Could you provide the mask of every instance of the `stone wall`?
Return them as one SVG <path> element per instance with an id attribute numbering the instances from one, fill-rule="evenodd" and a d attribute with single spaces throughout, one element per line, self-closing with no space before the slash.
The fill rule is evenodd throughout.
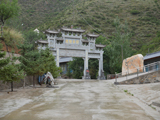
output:
<path id="1" fill-rule="evenodd" d="M 114 83 L 117 84 L 142 84 L 151 83 L 160 82 L 160 70 L 158 71 L 153 72 L 143 75 L 139 76 L 135 78 L 130 79 L 125 81 Z"/>
<path id="2" fill-rule="evenodd" d="M 11 88 L 11 83 L 10 82 L 8 83 L 2 83 L 2 81 L 0 81 L 0 90 L 9 89 Z M 25 79 L 25 86 L 33 85 L 33 77 L 31 76 L 26 76 Z M 13 82 L 13 89 L 16 88 L 23 87 L 24 80 L 21 80 L 17 82 Z M 35 84 L 38 84 L 38 76 L 36 76 Z"/>

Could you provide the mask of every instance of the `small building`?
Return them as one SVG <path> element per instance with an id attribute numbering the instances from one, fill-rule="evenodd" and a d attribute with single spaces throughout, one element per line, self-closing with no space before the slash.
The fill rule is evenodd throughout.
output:
<path id="1" fill-rule="evenodd" d="M 160 65 L 159 66 L 160 56 L 160 51 L 156 52 L 153 53 L 149 54 L 148 53 L 145 57 L 144 55 L 144 63 L 146 72 L 151 70 L 152 69 L 153 70 L 158 69 Z"/>
<path id="2" fill-rule="evenodd" d="M 62 57 L 64 58 L 60 58 L 59 63 L 62 70 L 62 74 L 66 74 L 68 69 L 68 62 L 72 61 L 73 60 L 72 57 Z"/>

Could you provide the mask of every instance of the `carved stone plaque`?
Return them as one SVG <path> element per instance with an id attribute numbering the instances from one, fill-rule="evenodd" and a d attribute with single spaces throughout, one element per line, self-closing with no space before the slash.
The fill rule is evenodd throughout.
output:
<path id="1" fill-rule="evenodd" d="M 85 57 L 85 51 L 81 50 L 71 49 L 60 49 L 59 53 L 60 51 L 59 56 L 63 56 L 62 57 L 64 56 L 69 57 Z"/>

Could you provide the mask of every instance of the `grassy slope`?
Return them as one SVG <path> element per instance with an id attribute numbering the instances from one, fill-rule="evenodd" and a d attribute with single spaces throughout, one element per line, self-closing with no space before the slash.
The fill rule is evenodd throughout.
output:
<path id="1" fill-rule="evenodd" d="M 122 23 L 127 20 L 133 36 L 131 40 L 132 44 L 132 47 L 138 51 L 140 50 L 145 55 L 147 51 L 145 53 L 141 49 L 144 44 L 150 43 L 156 35 L 156 34 L 160 29 L 160 2 L 157 2 L 157 0 L 66 0 L 18 0 L 22 7 L 22 13 L 18 23 L 23 23 L 24 25 L 23 29 L 27 29 L 38 27 L 42 31 L 49 28 L 54 28 L 58 29 L 64 26 L 70 27 L 72 24 L 75 27 L 80 27 L 87 30 L 86 32 L 95 32 L 95 30 L 85 22 L 84 17 L 86 21 L 94 27 L 98 33 L 103 33 L 108 38 L 112 36 L 112 34 L 115 30 L 113 22 L 117 15 L 121 20 Z M 145 50 L 146 48 L 148 46 L 145 46 Z"/>
<path id="2" fill-rule="evenodd" d="M 160 19 L 159 21 L 160 15 L 160 8 L 156 3 L 154 0 L 90 0 L 83 4 L 83 2 L 75 3 L 75 7 L 71 8 L 68 8 L 67 11 L 61 12 L 57 17 L 52 19 L 52 21 L 47 22 L 39 27 L 42 31 L 43 30 L 50 28 L 59 28 L 62 26 L 68 26 L 68 27 L 73 24 L 76 27 L 82 27 L 83 29 L 87 29 L 87 32 L 95 32 L 95 30 L 86 23 L 81 16 L 83 16 L 87 21 L 90 24 L 101 33 L 105 34 L 105 36 L 110 37 L 114 31 L 115 27 L 114 29 L 113 21 L 116 17 L 117 16 L 121 19 L 121 23 L 127 20 L 133 36 L 132 37 L 131 41 L 132 43 L 132 47 L 137 50 L 140 50 L 143 44 L 145 44 L 151 41 L 155 36 L 156 38 L 156 34 L 160 29 Z M 76 11 L 76 7 L 77 9 L 79 11 Z M 74 18 L 73 16 L 74 13 Z"/>
<path id="3" fill-rule="evenodd" d="M 52 17 L 56 17 L 58 13 L 64 10 L 70 5 L 71 5 L 72 0 L 20 0 L 18 1 L 21 7 L 21 11 L 20 15 L 16 20 L 15 18 L 9 21 L 8 20 L 8 25 L 9 25 L 15 28 L 26 30 L 33 28 L 35 28 L 40 25 L 47 21 L 50 21 L 54 18 Z M 23 25 L 23 26 L 20 25 L 24 24 Z"/>

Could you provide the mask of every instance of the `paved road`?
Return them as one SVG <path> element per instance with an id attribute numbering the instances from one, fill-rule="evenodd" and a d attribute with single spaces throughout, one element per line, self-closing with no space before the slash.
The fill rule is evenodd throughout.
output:
<path id="1" fill-rule="evenodd" d="M 84 80 L 60 80 L 59 85 L 60 88 L 56 89 L 50 88 L 44 88 L 46 89 L 40 88 L 32 89 L 26 92 L 31 100 L 28 104 L 18 108 L 4 117 L 0 119 L 3 120 L 153 120 L 155 119 L 160 120 L 160 114 L 156 111 L 150 107 L 141 102 L 136 98 L 120 90 L 114 85 L 110 81 Z M 29 94 L 33 94 L 30 97 Z M 35 97 L 33 97 L 35 93 Z"/>

